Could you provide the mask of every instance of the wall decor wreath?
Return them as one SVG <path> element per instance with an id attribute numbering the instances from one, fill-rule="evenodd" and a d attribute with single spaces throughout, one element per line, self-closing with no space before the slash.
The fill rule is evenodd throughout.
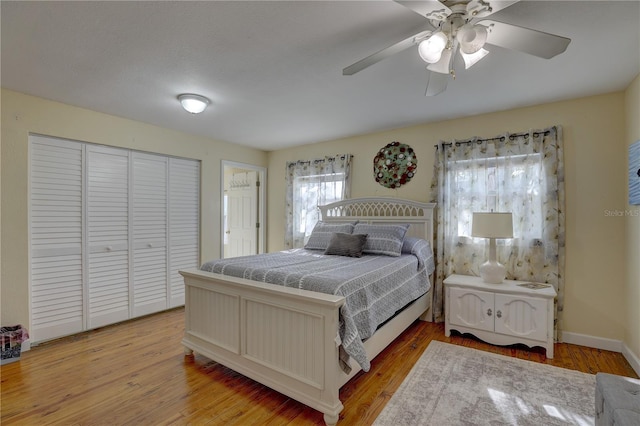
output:
<path id="1" fill-rule="evenodd" d="M 410 181 L 415 174 L 417 167 L 417 158 L 414 151 L 409 145 L 394 141 L 379 150 L 373 161 L 373 169 L 375 180 L 381 185 L 388 188 L 398 188 Z"/>

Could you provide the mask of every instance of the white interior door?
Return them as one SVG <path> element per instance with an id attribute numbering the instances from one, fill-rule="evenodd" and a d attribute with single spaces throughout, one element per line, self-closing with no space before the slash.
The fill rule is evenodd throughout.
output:
<path id="1" fill-rule="evenodd" d="M 87 180 L 88 262 L 88 328 L 94 328 L 130 318 L 129 301 L 129 180 L 129 150 L 98 146 L 86 146 L 88 175 Z"/>
<path id="2" fill-rule="evenodd" d="M 234 173 L 228 193 L 228 230 L 227 228 L 229 246 L 228 257 L 234 257 L 257 254 L 257 236 L 258 210 L 257 175 L 255 171 L 240 173 Z"/>
<path id="3" fill-rule="evenodd" d="M 29 210 L 30 236 L 30 340 L 35 343 L 98 327 L 184 304 L 184 284 L 178 270 L 199 266 L 200 216 L 200 161 L 182 159 L 93 144 L 30 134 L 30 197 Z"/>
<path id="4" fill-rule="evenodd" d="M 133 265 L 134 273 L 133 316 L 144 315 L 168 308 L 167 257 L 167 181 L 168 157 L 134 152 L 133 157 Z"/>
<path id="5" fill-rule="evenodd" d="M 200 162 L 192 160 L 169 158 L 169 206 L 169 227 L 170 231 L 169 250 L 169 263 L 170 307 L 183 305 L 185 298 L 185 287 L 183 277 L 179 274 L 180 270 L 200 267 L 199 242 L 200 235 L 199 226 Z"/>
<path id="6" fill-rule="evenodd" d="M 266 187 L 267 169 L 259 166 L 223 160 L 221 164 L 221 205 L 220 250 L 221 256 L 225 258 L 246 255 L 264 253 L 265 249 L 266 229 L 264 225 L 266 218 Z"/>
<path id="7" fill-rule="evenodd" d="M 41 341 L 84 330 L 83 249 L 82 227 L 83 153 L 81 145 L 56 139 L 34 135 L 29 137 L 31 144 L 31 198 L 30 203 L 31 253 L 31 327 L 29 331 L 33 342 Z"/>

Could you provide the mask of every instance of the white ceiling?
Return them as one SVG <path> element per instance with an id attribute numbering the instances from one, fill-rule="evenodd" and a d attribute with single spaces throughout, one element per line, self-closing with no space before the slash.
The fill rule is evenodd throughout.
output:
<path id="1" fill-rule="evenodd" d="M 1 83 L 4 88 L 131 119 L 266 150 L 270 150 L 411 125 L 626 89 L 640 70 L 640 1 L 521 1 L 492 15 L 492 19 L 572 38 L 566 52 L 550 60 L 491 46 L 489 56 L 469 70 L 460 70 L 445 92 L 435 97 L 424 97 L 428 72 L 413 47 L 351 76 L 342 76 L 343 68 L 424 28 L 426 19 L 393 1 L 313 1 L 93 2 L 27 2 L 1 1 Z M 191 115 L 182 110 L 175 96 L 186 91 L 207 96 L 214 103 L 201 115 Z"/>

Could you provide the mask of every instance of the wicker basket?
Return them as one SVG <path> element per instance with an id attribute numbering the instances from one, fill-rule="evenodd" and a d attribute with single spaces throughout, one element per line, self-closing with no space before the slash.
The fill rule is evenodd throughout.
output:
<path id="1" fill-rule="evenodd" d="M 20 360 L 21 352 L 21 346 L 24 341 L 28 339 L 28 335 L 27 330 L 20 325 L 5 327 L 0 327 L 0 340 L 1 358 L 0 365 L 6 364 Z"/>

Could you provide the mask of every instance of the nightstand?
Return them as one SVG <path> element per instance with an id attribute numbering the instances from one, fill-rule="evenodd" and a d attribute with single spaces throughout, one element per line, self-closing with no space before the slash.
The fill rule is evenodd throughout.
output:
<path id="1" fill-rule="evenodd" d="M 551 286 L 537 289 L 525 287 L 518 284 L 538 284 L 521 281 L 506 280 L 500 284 L 484 283 L 480 277 L 452 275 L 444 280 L 446 305 L 445 310 L 445 334 L 448 338 L 452 330 L 471 334 L 486 342 L 498 345 L 507 345 L 521 343 L 530 347 L 539 346 L 545 348 L 547 358 L 554 358 L 554 343 L 553 334 L 555 289 Z"/>

